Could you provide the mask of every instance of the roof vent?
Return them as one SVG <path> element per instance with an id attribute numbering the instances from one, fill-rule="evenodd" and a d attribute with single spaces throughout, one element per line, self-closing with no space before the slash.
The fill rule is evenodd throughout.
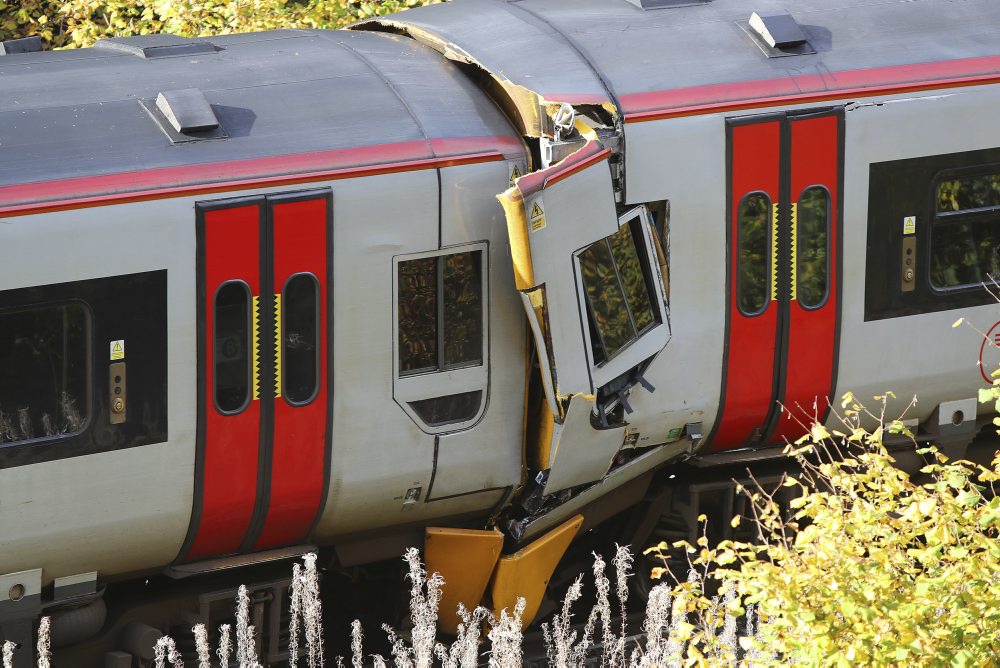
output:
<path id="1" fill-rule="evenodd" d="M 168 34 L 151 34 L 137 36 L 113 38 L 100 40 L 94 44 L 94 48 L 118 51 L 146 59 L 174 56 L 181 56 L 214 53 L 221 50 L 211 42 Z"/>
<path id="2" fill-rule="evenodd" d="M 702 5 L 709 3 L 712 0 L 626 0 L 630 3 L 642 9 L 658 9 L 672 7 L 682 7 Z"/>
<path id="3" fill-rule="evenodd" d="M 37 52 L 42 51 L 42 44 L 40 36 L 32 36 L 24 38 L 7 40 L 0 42 L 0 56 L 23 53 Z"/>
<path id="4" fill-rule="evenodd" d="M 791 15 L 787 13 L 770 15 L 761 15 L 755 12 L 750 17 L 747 27 L 742 26 L 751 36 L 768 57 L 812 54 L 817 53 L 809 43 L 806 36 L 801 27 Z"/>
<path id="5" fill-rule="evenodd" d="M 228 134 L 222 128 L 214 110 L 198 88 L 161 91 L 155 100 L 149 99 L 138 100 L 140 104 L 160 127 L 172 144 L 176 144 L 211 139 L 227 138 Z"/>

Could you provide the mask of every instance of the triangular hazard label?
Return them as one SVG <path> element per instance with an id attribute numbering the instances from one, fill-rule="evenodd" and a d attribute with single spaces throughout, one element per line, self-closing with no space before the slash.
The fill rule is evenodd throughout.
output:
<path id="1" fill-rule="evenodd" d="M 112 352 L 122 352 L 122 347 L 121 342 L 115 342 L 113 347 Z"/>
<path id="2" fill-rule="evenodd" d="M 544 215 L 542 209 L 536 201 L 533 205 L 530 216 L 531 219 L 534 219 Z"/>
<path id="3" fill-rule="evenodd" d="M 521 174 L 517 165 L 515 165 L 512 170 L 509 181 L 510 186 L 514 186 L 516 179 L 520 178 Z"/>

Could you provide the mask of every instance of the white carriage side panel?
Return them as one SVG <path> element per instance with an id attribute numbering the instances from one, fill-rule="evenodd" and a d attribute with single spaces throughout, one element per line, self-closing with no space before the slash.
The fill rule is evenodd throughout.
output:
<path id="1" fill-rule="evenodd" d="M 872 397 L 890 390 L 898 396 L 891 401 L 886 416 L 897 417 L 916 394 L 919 401 L 906 417 L 926 419 L 940 402 L 973 397 L 984 384 L 977 365 L 982 337 L 968 327 L 951 328 L 953 323 L 961 316 L 985 330 L 1000 318 L 1000 308 L 995 304 L 864 322 L 864 312 L 870 163 L 996 147 L 1000 147 L 1000 132 L 994 111 L 1000 103 L 1000 86 L 980 86 L 869 101 L 849 109 L 846 118 L 844 234 L 844 274 L 839 376 L 834 397 L 851 390 L 861 400 L 872 404 Z M 898 257 L 886 257 L 885 262 L 898 263 Z M 918 272 L 918 280 L 927 280 L 922 270 Z M 980 412 L 989 411 L 990 407 L 980 406 Z"/>
<path id="2" fill-rule="evenodd" d="M 626 176 L 628 205 L 669 200 L 669 318 L 672 338 L 644 375 L 655 388 L 653 394 L 640 389 L 633 391 L 629 400 L 635 412 L 627 418 L 640 435 L 638 445 L 651 445 L 665 440 L 670 432 L 691 423 L 702 422 L 706 436 L 717 415 L 725 337 L 726 292 L 725 125 L 722 116 L 698 116 L 685 118 L 625 124 Z"/>
<path id="3" fill-rule="evenodd" d="M 0 224 L 0 285 L 3 290 L 155 270 L 167 269 L 167 332 L 168 442 L 0 470 L 0 525 L 6 538 L 0 551 L 0 573 L 42 567 L 44 580 L 95 570 L 101 577 L 166 565 L 174 559 L 184 539 L 190 521 L 194 471 L 196 393 L 195 250 L 193 200 L 160 200 L 8 218 Z M 106 359 L 94 359 L 94 374 L 106 373 Z"/>
<path id="4" fill-rule="evenodd" d="M 486 412 L 473 428 L 440 436 L 430 500 L 519 484 L 521 475 L 525 377 L 525 317 L 514 283 L 506 223 L 502 207 L 492 194 L 503 190 L 509 182 L 511 162 L 490 162 L 481 164 L 441 169 L 441 245 L 446 247 L 484 240 L 488 242 L 489 330 L 489 346 L 485 361 L 489 370 L 489 388 Z M 496 501 L 494 494 L 473 494 L 467 500 L 467 510 L 485 510 Z M 524 174 L 525 166 L 522 162 L 518 170 Z"/>

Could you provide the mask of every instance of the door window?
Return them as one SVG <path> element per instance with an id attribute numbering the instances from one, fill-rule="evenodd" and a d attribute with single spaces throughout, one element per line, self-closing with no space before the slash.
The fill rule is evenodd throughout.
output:
<path id="1" fill-rule="evenodd" d="M 250 289 L 244 281 L 230 281 L 222 284 L 216 292 L 214 304 L 214 388 L 216 408 L 222 413 L 229 414 L 239 412 L 248 404 L 250 396 L 250 349 Z"/>
<path id="2" fill-rule="evenodd" d="M 825 301 L 828 290 L 829 256 L 828 243 L 830 199 L 828 190 L 822 186 L 812 186 L 803 191 L 797 204 L 796 261 L 796 284 L 794 288 L 798 301 L 803 307 L 812 308 L 819 306 Z"/>
<path id="3" fill-rule="evenodd" d="M 754 192 L 745 196 L 740 203 L 738 221 L 738 272 L 736 289 L 739 309 L 745 315 L 756 315 L 765 311 L 768 301 L 768 290 L 772 268 L 770 255 L 771 237 L 772 203 L 769 197 L 763 192 Z"/>
<path id="4" fill-rule="evenodd" d="M 397 258 L 395 262 L 396 306 L 395 316 L 396 364 L 394 395 L 400 405 L 424 431 L 436 433 L 458 429 L 476 419 L 483 409 L 488 379 L 485 352 L 488 348 L 485 315 L 487 311 L 486 244 L 476 244 L 447 252 L 435 252 Z"/>
<path id="5" fill-rule="evenodd" d="M 316 277 L 310 273 L 298 273 L 289 278 L 284 288 L 281 301 L 282 315 L 282 386 L 285 399 L 291 404 L 300 405 L 308 403 L 315 397 L 318 390 L 319 342 L 319 286 Z"/>

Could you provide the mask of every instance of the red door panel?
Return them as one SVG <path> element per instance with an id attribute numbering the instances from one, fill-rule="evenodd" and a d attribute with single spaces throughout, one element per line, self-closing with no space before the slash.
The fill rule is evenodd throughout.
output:
<path id="1" fill-rule="evenodd" d="M 261 407 L 257 398 L 259 378 L 253 373 L 245 406 L 230 413 L 221 412 L 216 405 L 215 384 L 216 347 L 215 298 L 221 286 L 232 281 L 243 281 L 252 297 L 248 315 L 253 319 L 253 308 L 260 293 L 260 258 L 261 202 L 234 207 L 205 210 L 198 225 L 199 247 L 199 262 L 203 263 L 202 314 L 205 323 L 202 344 L 203 358 L 201 404 L 202 421 L 199 447 L 202 460 L 200 482 L 200 514 L 195 520 L 198 524 L 186 558 L 195 559 L 237 551 L 251 522 L 257 497 L 259 447 L 261 435 Z M 250 325 L 251 355 L 257 355 L 255 328 Z"/>
<path id="2" fill-rule="evenodd" d="M 277 308 L 276 383 L 274 402 L 274 430 L 270 477 L 270 497 L 264 526 L 254 548 L 260 549 L 301 541 L 307 536 L 323 499 L 326 443 L 328 437 L 327 364 L 327 330 L 330 199 L 326 196 L 314 196 L 309 199 L 270 200 L 273 246 L 273 288 L 271 292 L 276 304 L 282 305 L 281 297 L 292 277 L 310 281 L 317 289 L 317 332 L 291 332 L 281 307 Z M 315 394 L 311 397 L 290 397 L 283 381 L 290 368 L 280 361 L 286 360 L 291 346 L 314 347 L 317 365 Z"/>
<path id="3" fill-rule="evenodd" d="M 839 302 L 836 275 L 838 230 L 840 117 L 834 114 L 789 119 L 790 141 L 790 191 L 793 201 L 798 204 L 795 218 L 791 222 L 791 243 L 796 246 L 790 265 L 791 287 L 788 306 L 789 319 L 783 404 L 789 412 L 781 415 L 771 439 L 772 443 L 793 441 L 805 433 L 804 425 L 809 426 L 812 419 L 823 419 L 828 407 L 828 398 L 832 392 Z M 805 212 L 801 200 L 803 194 L 810 188 L 824 189 L 828 192 L 826 254 L 826 297 L 812 307 L 805 305 L 798 290 L 797 257 L 806 232 L 799 220 Z"/>
<path id="4" fill-rule="evenodd" d="M 744 315 L 739 306 L 737 279 L 740 270 L 739 235 L 740 206 L 745 197 L 756 192 L 763 192 L 771 202 L 771 217 L 772 221 L 779 202 L 781 120 L 729 126 L 731 146 L 729 208 L 729 310 L 723 387 L 724 403 L 712 441 L 713 449 L 727 449 L 745 444 L 766 420 L 772 405 L 778 313 L 778 305 L 773 299 L 775 275 L 773 252 L 775 242 L 773 224 L 768 244 L 772 257 L 766 280 L 772 285 L 770 298 L 762 312 L 755 315 Z"/>
<path id="5" fill-rule="evenodd" d="M 711 449 L 721 450 L 794 440 L 803 434 L 814 419 L 825 419 L 835 378 L 839 313 L 839 261 L 842 110 L 782 114 L 731 121 L 727 127 L 729 134 L 728 307 L 726 348 L 719 416 L 709 442 Z M 739 309 L 740 259 L 739 217 L 741 201 L 755 191 L 766 193 L 773 203 L 771 243 L 772 299 L 759 314 L 746 314 Z"/>

